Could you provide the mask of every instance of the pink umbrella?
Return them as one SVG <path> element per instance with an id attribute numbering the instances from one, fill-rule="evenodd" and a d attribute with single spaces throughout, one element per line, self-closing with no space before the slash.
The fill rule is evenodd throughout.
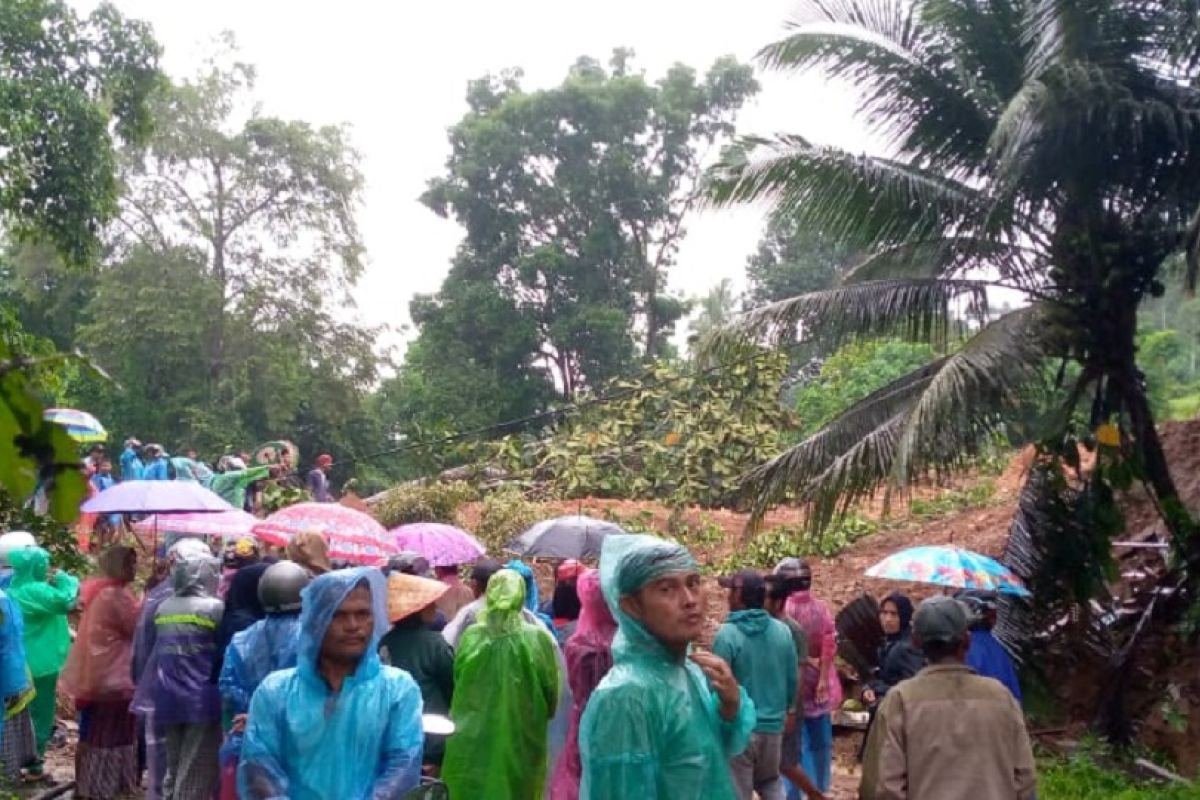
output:
<path id="1" fill-rule="evenodd" d="M 153 515 L 133 525 L 135 531 L 146 534 L 159 530 L 182 535 L 219 537 L 232 539 L 253 537 L 252 529 L 259 521 L 256 517 L 240 509 L 230 509 L 229 511 L 214 513 L 182 513 Z"/>
<path id="2" fill-rule="evenodd" d="M 253 535 L 263 542 L 284 547 L 294 535 L 304 532 L 315 532 L 326 540 L 329 558 L 365 565 L 382 565 L 389 555 L 399 552 L 385 529 L 371 516 L 339 504 L 306 502 L 284 508 L 256 524 L 252 529 Z"/>
<path id="3" fill-rule="evenodd" d="M 477 539 L 467 532 L 454 526 L 438 523 L 421 522 L 408 524 L 390 530 L 398 549 L 413 551 L 425 557 L 432 566 L 453 566 L 473 562 L 485 553 L 485 549 Z"/>

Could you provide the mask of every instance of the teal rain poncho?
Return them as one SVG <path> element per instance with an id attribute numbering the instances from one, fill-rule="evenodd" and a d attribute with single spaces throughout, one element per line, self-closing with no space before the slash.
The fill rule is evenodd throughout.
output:
<path id="1" fill-rule="evenodd" d="M 254 800 L 285 797 L 291 800 L 384 800 L 400 798 L 419 784 L 423 742 L 421 693 L 415 682 L 402 670 L 382 665 L 378 655 L 379 642 L 388 627 L 386 581 L 378 569 L 363 568 L 331 572 L 318 577 L 304 589 L 296 667 L 269 674 L 253 695 L 238 774 L 239 797 Z M 356 671 L 346 678 L 339 694 L 334 695 L 318 670 L 317 661 L 326 632 L 338 608 L 358 584 L 365 582 L 371 591 L 375 629 Z"/>
<path id="2" fill-rule="evenodd" d="M 547 726 L 555 711 L 559 690 L 559 671 L 554 641 L 545 631 L 521 618 L 526 585 L 519 574 L 507 568 L 496 573 L 488 583 L 485 608 L 478 621 L 462 636 L 455 660 L 455 692 L 450 713 L 457 729 L 446 745 L 441 777 L 449 789 L 451 798 L 486 798 L 490 800 L 535 800 L 543 795 L 547 765 Z"/>
<path id="3" fill-rule="evenodd" d="M 590 697 L 580 725 L 580 752 L 583 769 L 581 800 L 617 800 L 627 798 L 643 800 L 731 800 L 736 797 L 728 769 L 729 759 L 745 750 L 757 720 L 753 704 L 743 689 L 738 716 L 728 723 L 718 714 L 719 701 L 698 665 L 672 654 L 638 622 L 619 607 L 620 599 L 661 576 L 695 569 L 695 562 L 683 547 L 655 537 L 636 535 L 608 536 L 603 545 L 599 574 L 605 598 L 619 625 L 612 647 L 614 665 Z"/>

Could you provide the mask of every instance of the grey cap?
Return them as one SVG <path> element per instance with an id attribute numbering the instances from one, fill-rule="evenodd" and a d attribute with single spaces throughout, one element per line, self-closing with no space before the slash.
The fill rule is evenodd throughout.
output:
<path id="1" fill-rule="evenodd" d="M 803 571 L 804 564 L 801 559 L 794 557 L 785 557 L 777 563 L 772 574 L 787 577 L 796 577 Z"/>
<path id="2" fill-rule="evenodd" d="M 939 642 L 947 643 L 959 640 L 970 627 L 971 615 L 963 603 L 950 596 L 939 595 L 927 599 L 920 603 L 914 615 L 912 624 L 915 635 L 922 643 Z"/>

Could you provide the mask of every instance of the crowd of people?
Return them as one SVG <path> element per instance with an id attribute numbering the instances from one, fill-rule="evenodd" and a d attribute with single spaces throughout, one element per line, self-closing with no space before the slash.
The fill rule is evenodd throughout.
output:
<path id="1" fill-rule="evenodd" d="M 248 452 L 228 453 L 210 462 L 202 459 L 194 449 L 184 448 L 181 455 L 171 456 L 162 445 L 154 443 L 142 444 L 136 437 L 125 440 L 116 468 L 101 443 L 91 446 L 82 463 L 88 482 L 89 496 L 108 490 L 121 481 L 136 480 L 172 480 L 196 482 L 215 493 L 232 506 L 257 515 L 261 514 L 266 486 L 273 484 L 305 489 L 312 500 L 319 502 L 335 502 L 328 476 L 335 463 L 329 454 L 319 454 L 307 471 L 300 471 L 294 450 L 284 446 L 273 452 L 270 463 L 256 463 Z M 77 528 L 81 550 L 88 551 L 94 541 L 99 549 L 120 538 L 122 515 L 103 516 L 83 515 Z"/>
<path id="2" fill-rule="evenodd" d="M 830 608 L 812 593 L 812 568 L 800 559 L 786 559 L 768 574 L 748 569 L 720 578 L 731 611 L 705 648 L 706 608 L 698 565 L 686 548 L 668 540 L 633 534 L 606 538 L 597 570 L 571 560 L 557 565 L 551 599 L 539 604 L 536 574 L 525 562 L 481 561 L 435 572 L 414 552 L 393 558 L 386 567 L 334 567 L 318 534 L 299 534 L 281 551 L 260 552 L 254 541 L 240 540 L 221 561 L 205 541 L 187 537 L 169 547 L 166 572 L 136 597 L 137 551 L 111 546 L 97 557 L 97 574 L 83 581 L 50 567 L 48 555 L 26 533 L 0 536 L 0 688 L 6 701 L 0 760 L 9 779 L 39 781 L 54 728 L 57 688 L 74 700 L 80 728 L 75 760 L 76 797 L 114 798 L 144 791 L 146 798 L 399 798 L 436 777 L 454 798 L 739 798 L 827 797 L 832 785 L 832 712 L 841 702 L 842 686 L 833 662 L 836 640 Z M 988 630 L 995 614 L 984 596 L 932 597 L 915 609 L 907 597 L 893 593 L 879 604 L 885 638 L 877 671 L 862 682 L 861 697 L 874 712 L 863 756 L 862 798 L 1030 798 L 1034 791 L 1033 761 L 1010 664 Z M 67 618 L 81 608 L 73 645 Z"/>

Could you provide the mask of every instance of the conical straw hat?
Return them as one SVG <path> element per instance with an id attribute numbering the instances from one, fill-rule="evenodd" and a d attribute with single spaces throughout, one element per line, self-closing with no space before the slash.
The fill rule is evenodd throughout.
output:
<path id="1" fill-rule="evenodd" d="M 388 579 L 388 614 L 390 623 L 394 623 L 434 603 L 446 593 L 450 587 L 442 582 L 408 574 L 393 572 Z"/>

